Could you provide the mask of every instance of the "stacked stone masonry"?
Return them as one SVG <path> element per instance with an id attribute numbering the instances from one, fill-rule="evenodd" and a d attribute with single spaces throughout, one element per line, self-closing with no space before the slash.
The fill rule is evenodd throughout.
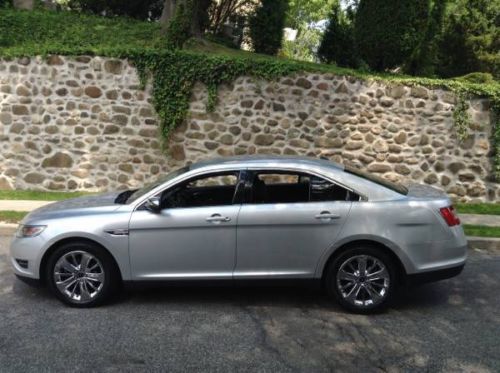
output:
<path id="1" fill-rule="evenodd" d="M 173 133 L 166 153 L 161 150 L 158 131 L 158 119 L 151 104 L 150 88 L 141 89 L 136 71 L 130 61 L 85 56 L 73 57 L 51 56 L 0 61 L 0 189 L 27 189 L 100 191 L 138 187 L 173 169 L 198 160 L 223 156 L 253 154 L 270 154 L 324 156 L 338 162 L 349 163 L 394 181 L 426 183 L 443 189 L 456 199 L 492 201 L 500 198 L 500 184 L 492 182 L 491 115 L 488 100 L 477 98 L 470 101 L 471 128 L 469 137 L 460 144 L 453 124 L 454 94 L 448 91 L 364 81 L 350 77 L 305 73 L 269 82 L 246 77 L 239 78 L 230 85 L 220 87 L 215 112 L 206 113 L 207 91 L 202 85 L 195 86 L 187 122 Z"/>

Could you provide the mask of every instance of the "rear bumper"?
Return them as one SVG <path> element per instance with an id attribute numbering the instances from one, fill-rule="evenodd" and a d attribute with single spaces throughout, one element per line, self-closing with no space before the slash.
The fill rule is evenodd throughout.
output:
<path id="1" fill-rule="evenodd" d="M 448 268 L 436 270 L 414 274 L 407 275 L 407 284 L 411 285 L 415 285 L 438 281 L 454 277 L 459 275 L 462 271 L 465 266 L 465 263 L 460 265 Z"/>

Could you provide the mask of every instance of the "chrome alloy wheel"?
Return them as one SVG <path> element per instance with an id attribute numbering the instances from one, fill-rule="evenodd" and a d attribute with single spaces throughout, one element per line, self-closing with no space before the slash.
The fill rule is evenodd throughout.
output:
<path id="1" fill-rule="evenodd" d="M 340 267 L 336 276 L 336 284 L 339 292 L 345 301 L 356 307 L 371 307 L 380 304 L 387 296 L 390 284 L 390 275 L 384 264 L 378 259 L 372 256 L 366 255 L 359 255 L 348 258 Z"/>
<path id="2" fill-rule="evenodd" d="M 53 275 L 55 284 L 58 290 L 73 303 L 86 303 L 94 299 L 102 289 L 105 281 L 105 275 L 103 267 L 100 261 L 93 255 L 85 251 L 72 251 L 65 254 L 55 263 Z"/>

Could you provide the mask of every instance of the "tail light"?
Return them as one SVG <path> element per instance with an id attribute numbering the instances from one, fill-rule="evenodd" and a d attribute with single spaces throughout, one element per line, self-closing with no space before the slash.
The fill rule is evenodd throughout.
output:
<path id="1" fill-rule="evenodd" d="M 440 209 L 441 216 L 442 216 L 448 225 L 448 226 L 452 227 L 453 226 L 460 225 L 460 220 L 456 214 L 454 209 L 453 206 L 448 206 L 450 207 L 445 207 Z"/>

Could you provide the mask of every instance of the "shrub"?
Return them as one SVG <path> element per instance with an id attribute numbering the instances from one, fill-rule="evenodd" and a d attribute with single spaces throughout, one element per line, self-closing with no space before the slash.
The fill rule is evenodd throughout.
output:
<path id="1" fill-rule="evenodd" d="M 283 37 L 283 32 L 286 16 L 286 12 L 288 8 L 288 0 L 262 0 L 262 4 L 256 11 L 249 21 L 250 35 L 255 52 L 271 55 L 276 55 L 282 45 Z"/>
<path id="2" fill-rule="evenodd" d="M 334 5 L 332 13 L 329 19 L 328 27 L 325 32 L 320 46 L 318 50 L 318 57 L 322 62 L 335 63 L 339 66 L 348 67 L 357 67 L 356 58 L 354 34 L 354 27 L 343 12 L 338 3 Z"/>
<path id="3" fill-rule="evenodd" d="M 361 58 L 374 70 L 381 71 L 399 66 L 409 59 L 414 50 L 420 42 L 427 25 L 430 7 L 430 0 L 360 0 L 355 19 L 355 37 L 358 51 Z"/>
<path id="4" fill-rule="evenodd" d="M 458 80 L 471 83 L 484 84 L 489 84 L 494 82 L 494 78 L 493 78 L 492 74 L 488 73 L 478 72 L 473 72 L 457 78 L 455 79 Z"/>
<path id="5" fill-rule="evenodd" d="M 457 0 L 450 6 L 445 19 L 444 33 L 439 46 L 439 64 L 437 69 L 440 76 L 447 77 L 459 76 L 476 71 L 490 72 L 495 78 L 500 78 L 500 11 L 500 0 Z"/>
<path id="6" fill-rule="evenodd" d="M 68 5 L 70 9 L 81 11 L 98 15 L 117 16 L 125 16 L 138 19 L 145 20 L 150 18 L 155 19 L 159 18 L 162 10 L 164 1 L 160 0 L 89 0 L 69 0 Z"/>

